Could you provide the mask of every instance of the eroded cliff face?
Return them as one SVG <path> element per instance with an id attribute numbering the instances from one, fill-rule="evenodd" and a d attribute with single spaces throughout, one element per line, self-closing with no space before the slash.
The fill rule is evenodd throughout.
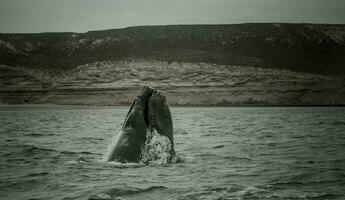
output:
<path id="1" fill-rule="evenodd" d="M 0 66 L 0 101 L 5 104 L 45 103 L 62 104 L 95 105 L 128 105 L 141 85 L 147 85 L 162 89 L 166 93 L 170 105 L 283 105 L 345 105 L 345 77 L 316 74 L 277 69 L 200 63 L 187 63 L 167 62 L 151 60 L 134 59 L 136 60 L 105 61 L 82 65 L 63 71 L 32 69 L 25 67 L 18 67 Z"/>
<path id="2" fill-rule="evenodd" d="M 109 60 L 117 61 L 130 58 L 135 59 L 156 60 L 174 62 L 212 63 L 222 65 L 238 65 L 243 66 L 266 67 L 324 74 L 345 74 L 345 25 L 299 24 L 281 24 L 248 24 L 226 25 L 182 25 L 160 26 L 143 26 L 83 33 L 51 33 L 29 34 L 0 34 L 0 64 L 11 66 L 23 66 L 32 68 L 61 70 L 74 68 L 80 65 Z"/>

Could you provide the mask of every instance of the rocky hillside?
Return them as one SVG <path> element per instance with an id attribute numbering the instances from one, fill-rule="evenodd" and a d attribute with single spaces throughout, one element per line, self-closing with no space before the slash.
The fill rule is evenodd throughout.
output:
<path id="1" fill-rule="evenodd" d="M 97 105 L 128 105 L 140 86 L 147 85 L 161 88 L 166 94 L 171 105 L 332 105 L 345 105 L 345 25 L 289 24 L 241 24 L 237 25 L 192 25 L 170 26 L 146 26 L 82 33 L 1 34 L 0 35 L 0 104 L 32 104 L 39 103 Z"/>
<path id="2" fill-rule="evenodd" d="M 28 66 L 34 68 L 69 69 L 85 64 L 108 60 L 120 60 L 129 58 L 136 59 L 157 60 L 171 62 L 199 62 L 229 65 L 268 67 L 325 74 L 345 74 L 345 25 L 297 24 L 239 24 L 237 25 L 181 25 L 159 26 L 142 26 L 100 31 L 92 31 L 85 33 L 51 33 L 29 34 L 0 34 L 0 64 L 11 66 Z"/>

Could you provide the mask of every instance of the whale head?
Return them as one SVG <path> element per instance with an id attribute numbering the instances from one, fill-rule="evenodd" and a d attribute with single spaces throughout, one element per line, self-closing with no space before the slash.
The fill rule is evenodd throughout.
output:
<path id="1" fill-rule="evenodd" d="M 168 137 L 173 145 L 173 126 L 170 109 L 169 109 L 166 98 L 160 90 L 151 88 L 147 86 L 143 86 L 140 90 L 135 100 L 134 100 L 125 120 L 124 126 L 132 126 L 136 123 L 139 123 L 140 125 L 144 125 L 143 122 L 145 122 L 145 128 L 151 131 L 155 130 L 159 134 Z M 138 121 L 137 117 L 132 116 L 134 115 L 139 115 L 142 119 Z M 133 121 L 133 119 L 134 118 L 137 120 Z"/>
<path id="2" fill-rule="evenodd" d="M 172 146 L 170 154 L 174 153 L 173 125 L 170 111 L 165 96 L 160 90 L 145 86 L 140 89 L 129 110 L 122 128 L 121 134 L 117 143 L 107 160 L 109 161 L 116 160 L 122 162 L 137 162 L 140 158 L 141 149 L 144 146 L 147 139 L 147 133 L 155 131 L 161 135 L 168 137 Z"/>

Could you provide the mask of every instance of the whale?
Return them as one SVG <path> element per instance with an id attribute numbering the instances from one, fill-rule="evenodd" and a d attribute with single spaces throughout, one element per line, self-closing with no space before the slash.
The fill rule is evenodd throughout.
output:
<path id="1" fill-rule="evenodd" d="M 115 161 L 124 163 L 131 162 L 139 162 L 142 158 L 142 150 L 153 131 L 161 136 L 167 137 L 170 142 L 171 147 L 168 153 L 172 156 L 175 154 L 173 132 L 173 124 L 170 110 L 165 95 L 159 90 L 146 86 L 142 86 L 132 103 L 123 123 L 120 133 L 116 137 L 117 139 L 115 143 L 109 150 L 106 161 Z"/>

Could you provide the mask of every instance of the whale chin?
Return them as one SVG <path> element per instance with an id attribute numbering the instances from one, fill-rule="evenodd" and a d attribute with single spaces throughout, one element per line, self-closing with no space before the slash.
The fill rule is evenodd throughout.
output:
<path id="1" fill-rule="evenodd" d="M 131 162 L 139 162 L 141 159 L 141 152 L 149 137 L 154 132 L 155 132 L 170 139 L 171 147 L 169 154 L 174 155 L 173 123 L 172 122 L 171 113 L 164 95 L 160 90 L 145 86 L 140 89 L 127 114 L 121 131 L 115 144 L 110 150 L 109 154 L 106 159 L 106 161 Z"/>

